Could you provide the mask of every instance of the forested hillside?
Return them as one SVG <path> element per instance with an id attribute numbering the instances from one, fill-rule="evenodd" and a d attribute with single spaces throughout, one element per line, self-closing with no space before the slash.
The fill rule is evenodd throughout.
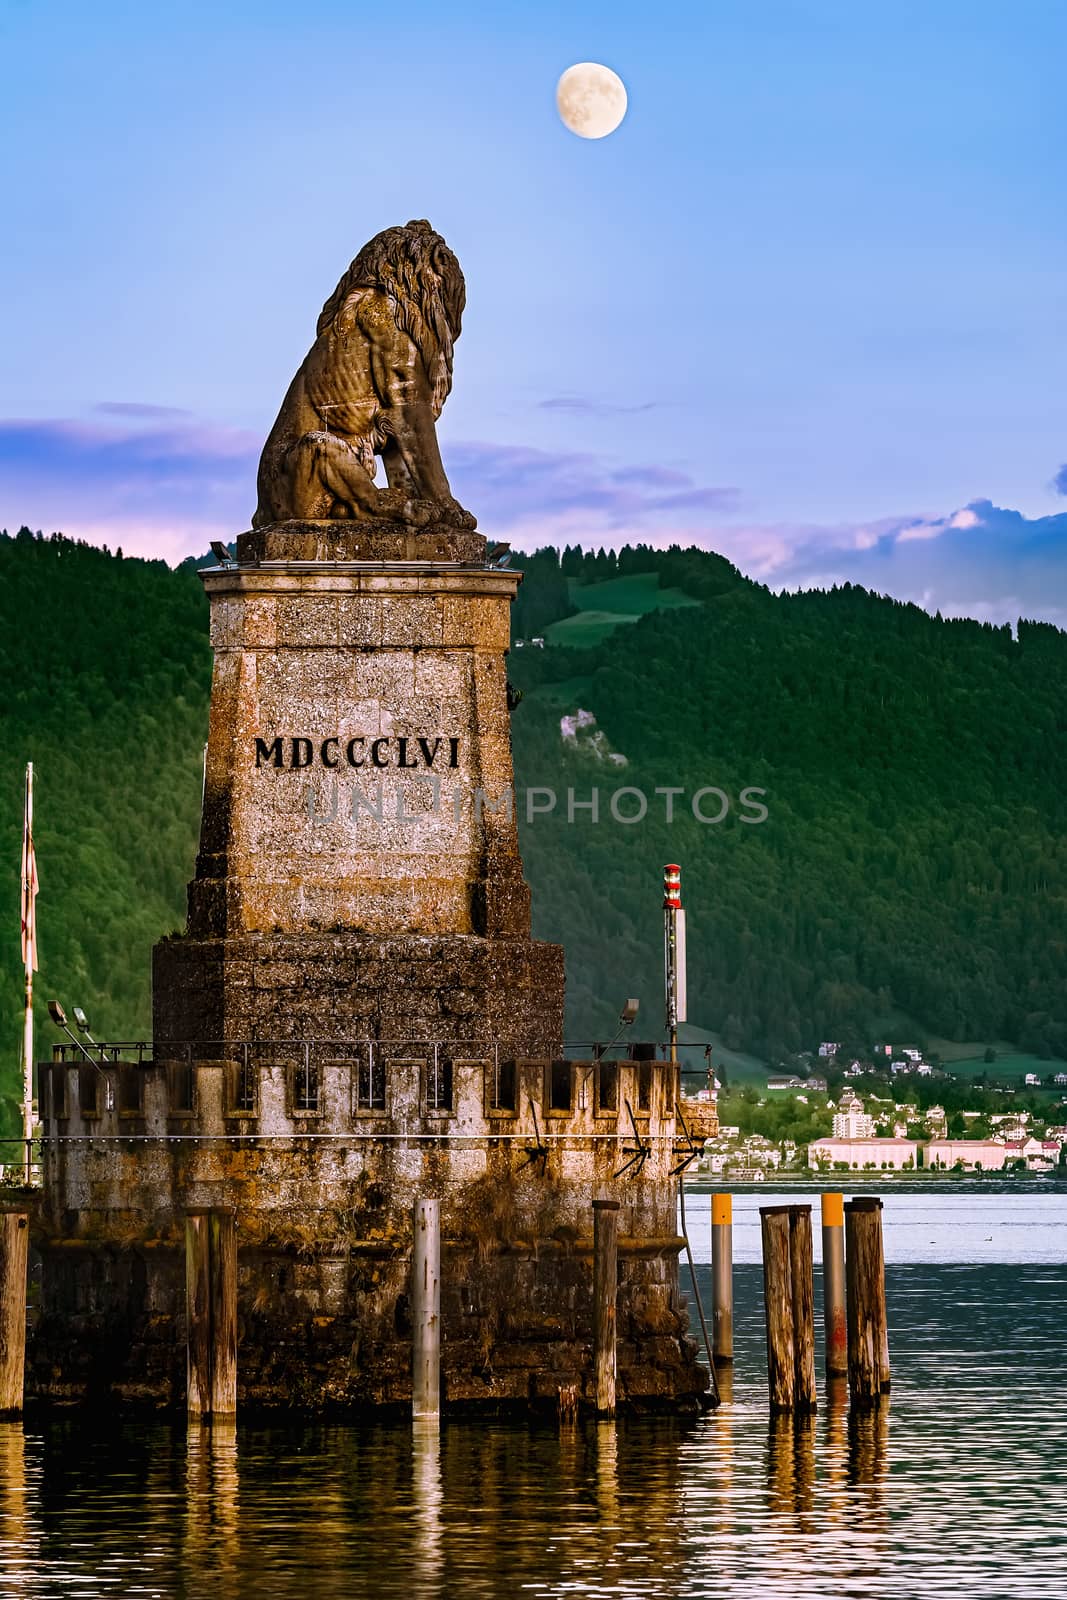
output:
<path id="1" fill-rule="evenodd" d="M 660 1025 L 661 866 L 681 862 L 689 917 L 690 1019 L 768 1057 L 831 1037 L 868 1038 L 900 1017 L 943 1037 L 1008 1039 L 1033 1052 L 1067 1054 L 1067 761 L 1067 635 L 1040 623 L 1010 629 L 941 619 L 857 589 L 774 597 L 713 554 L 635 549 L 614 555 L 544 552 L 528 563 L 515 634 L 547 636 L 547 647 L 515 650 L 510 675 L 525 695 L 513 718 L 519 809 L 537 933 L 567 945 L 570 1031 L 578 1038 L 603 1029 L 628 993 L 643 997 L 643 1032 Z M 9 905 L 8 954 L 0 964 L 0 1083 L 8 1105 L 17 1094 L 19 1021 L 18 868 L 24 762 L 36 762 L 41 968 L 37 995 L 83 1005 L 104 1036 L 144 1037 L 149 1027 L 149 954 L 155 938 L 184 922 L 184 886 L 193 869 L 210 676 L 206 605 L 191 563 L 178 570 L 24 532 L 0 538 L 0 902 Z M 719 824 L 694 819 L 693 795 L 721 789 L 730 808 Z M 555 791 L 556 809 L 526 822 L 526 787 Z M 622 816 L 649 805 L 640 823 L 614 821 L 610 799 L 620 787 L 641 791 L 616 803 Z M 599 821 L 580 808 L 568 822 L 567 788 L 579 802 L 599 790 Z M 597 721 L 562 738 L 561 719 L 583 709 Z M 743 821 L 759 813 L 742 790 L 765 789 L 766 821 Z M 697 803 L 715 817 L 723 802 L 711 793 Z M 599 620 L 582 633 L 582 610 Z"/>
<path id="2" fill-rule="evenodd" d="M 670 552 L 639 557 L 659 570 L 660 582 L 704 599 L 703 607 L 650 613 L 590 650 L 516 651 L 511 672 L 530 691 L 514 719 L 521 774 L 529 783 L 560 782 L 609 793 L 622 782 L 650 796 L 648 816 L 631 827 L 557 812 L 525 829 L 524 844 L 541 932 L 566 939 L 572 1001 L 582 1016 L 601 995 L 611 1000 L 637 971 L 650 975 L 642 994 L 658 1014 L 658 883 L 662 861 L 681 862 L 689 918 L 690 1016 L 734 1044 L 771 1056 L 828 1038 L 868 1039 L 902 1016 L 945 1038 L 1007 1038 L 1036 1053 L 1067 1054 L 1067 759 L 1067 636 L 1046 624 L 1021 623 L 1018 630 L 944 619 L 855 588 L 778 597 L 743 580 L 716 557 Z M 610 749 L 628 759 L 618 772 L 579 739 L 560 758 L 559 715 L 564 703 L 593 713 Z M 730 813 L 719 825 L 700 825 L 681 796 L 669 827 L 657 785 L 695 791 L 712 784 L 732 798 Z M 766 788 L 767 821 L 746 825 L 738 799 L 747 785 Z M 593 583 L 611 577 L 611 557 L 590 572 Z"/>
<path id="3" fill-rule="evenodd" d="M 39 1041 L 53 1037 L 44 1002 L 52 996 L 83 1007 L 102 1038 L 145 1038 L 150 1025 L 150 949 L 156 938 L 184 922 L 185 883 L 191 874 L 197 838 L 211 661 L 207 637 L 207 604 L 195 571 L 113 555 L 71 540 L 35 538 L 25 532 L 0 539 L 0 903 L 7 908 L 7 933 L 0 935 L 0 1089 L 6 1108 L 19 1093 L 18 1053 L 22 987 L 19 940 L 19 863 L 25 762 L 35 762 L 35 837 L 40 887 L 37 905 L 40 965 L 36 986 Z"/>

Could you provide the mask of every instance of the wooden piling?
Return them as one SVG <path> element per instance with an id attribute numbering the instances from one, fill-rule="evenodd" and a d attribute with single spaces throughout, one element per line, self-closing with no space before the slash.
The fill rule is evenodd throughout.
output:
<path id="1" fill-rule="evenodd" d="M 186 1213 L 187 1362 L 187 1416 L 209 1419 L 235 1416 L 237 1393 L 237 1318 L 235 1217 L 231 1210 L 199 1209 Z"/>
<path id="2" fill-rule="evenodd" d="M 789 1209 L 790 1259 L 795 1367 L 794 1406 L 800 1412 L 814 1412 L 817 1408 L 815 1365 L 814 1294 L 813 1287 L 813 1241 L 810 1205 L 793 1205 Z"/>
<path id="3" fill-rule="evenodd" d="M 825 1363 L 827 1378 L 845 1377 L 848 1369 L 847 1346 L 844 1207 L 843 1195 L 839 1193 L 824 1193 L 821 1198 Z"/>
<path id="4" fill-rule="evenodd" d="M 618 1231 L 619 1202 L 613 1200 L 599 1199 L 593 1201 L 594 1224 L 593 1280 L 594 1369 L 597 1413 L 605 1417 L 614 1417 L 616 1407 L 616 1326 Z"/>
<path id="5" fill-rule="evenodd" d="M 713 1353 L 716 1366 L 733 1363 L 733 1289 L 732 1266 L 732 1197 L 728 1194 L 713 1194 L 711 1199 L 712 1237 Z"/>
<path id="6" fill-rule="evenodd" d="M 795 1350 L 793 1334 L 793 1301 L 791 1276 L 790 1207 L 760 1207 L 770 1408 L 772 1412 L 792 1411 L 795 1399 Z"/>
<path id="7" fill-rule="evenodd" d="M 412 1381 L 412 1412 L 414 1418 L 435 1419 L 440 1416 L 440 1204 L 437 1198 L 420 1198 L 415 1201 L 413 1211 L 413 1241 L 411 1291 L 411 1309 L 413 1352 Z"/>
<path id="8" fill-rule="evenodd" d="M 853 1405 L 873 1405 L 890 1389 L 881 1199 L 864 1196 L 845 1203 L 847 1346 L 849 1386 Z"/>
<path id="9" fill-rule="evenodd" d="M 0 1213 L 0 1416 L 10 1418 L 21 1415 L 23 1408 L 26 1331 L 26 1306 L 29 1229 L 27 1214 L 19 1212 Z"/>

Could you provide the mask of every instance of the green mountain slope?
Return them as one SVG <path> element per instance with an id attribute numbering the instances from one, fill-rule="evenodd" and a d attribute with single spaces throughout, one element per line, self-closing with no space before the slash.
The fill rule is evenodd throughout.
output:
<path id="1" fill-rule="evenodd" d="M 1067 787 L 1063 738 L 1067 709 L 1067 636 L 1046 625 L 1021 625 L 1018 632 L 941 619 L 856 589 L 776 598 L 712 554 L 634 549 L 614 555 L 544 552 L 528 561 L 515 633 L 549 637 L 547 647 L 513 652 L 510 673 L 525 697 L 513 720 L 522 838 L 538 933 L 567 945 L 570 1031 L 576 1039 L 604 1031 L 626 994 L 643 998 L 642 1031 L 659 1031 L 662 863 L 680 861 L 689 920 L 690 1020 L 735 1047 L 769 1057 L 827 1037 L 865 1039 L 902 1017 L 943 1038 L 1008 1040 L 1026 1052 L 1067 1054 Z M 7 954 L 0 962 L 0 1088 L 9 1121 L 19 1079 L 18 863 L 24 761 L 36 762 L 40 940 L 39 1019 L 49 996 L 83 1005 L 102 1036 L 144 1037 L 149 1027 L 149 953 L 155 938 L 184 922 L 184 890 L 195 852 L 210 674 L 206 604 L 191 562 L 179 570 L 25 533 L 0 539 L 0 902 L 9 906 Z M 635 619 L 579 649 L 553 643 L 553 624 L 604 609 Z M 610 800 L 620 787 L 641 791 L 649 808 L 640 824 L 613 821 Z M 714 787 L 730 802 L 722 823 L 697 822 L 691 797 Z M 527 789 L 553 790 L 555 810 L 525 821 Z M 561 735 L 561 718 L 584 708 L 597 720 L 572 740 Z M 763 789 L 767 820 L 754 825 L 740 795 Z M 599 791 L 599 821 L 579 807 L 568 822 L 567 789 L 579 803 Z M 656 789 L 676 788 L 672 822 Z M 640 795 L 618 800 L 620 815 L 639 809 Z M 723 802 L 710 793 L 699 804 L 714 816 Z"/>
<path id="2" fill-rule="evenodd" d="M 165 563 L 129 560 L 65 539 L 0 538 L 0 903 L 7 908 L 6 935 L 0 927 L 0 1093 L 6 1113 L 19 1091 L 18 1053 L 22 987 L 19 940 L 19 868 L 25 762 L 35 762 L 35 838 L 40 886 L 37 908 L 41 967 L 36 982 L 39 1041 L 52 1037 L 44 1002 L 53 996 L 85 1007 L 93 1027 L 105 1038 L 145 1038 L 150 1024 L 150 947 L 157 937 L 184 922 L 184 884 L 191 874 L 196 847 L 211 659 L 206 635 L 207 605 L 195 572 L 171 570 Z"/>
<path id="3" fill-rule="evenodd" d="M 592 651 L 521 652 L 512 672 L 531 689 L 515 720 L 527 782 L 560 769 L 559 702 L 552 699 L 552 679 L 569 680 L 626 768 L 613 772 L 580 740 L 562 755 L 565 781 L 587 797 L 591 784 L 600 788 L 601 820 L 593 825 L 586 810 L 568 823 L 565 806 L 526 827 L 524 841 L 541 932 L 567 938 L 572 998 L 582 1015 L 603 997 L 613 1002 L 626 973 L 658 969 L 658 869 L 666 859 L 681 862 L 689 919 L 690 1017 L 735 1043 L 772 1056 L 827 1037 L 863 1038 L 902 1014 L 944 1037 L 1006 1037 L 1028 1050 L 1067 1053 L 1067 1012 L 1061 988 L 1067 945 L 1067 815 L 1063 734 L 1067 715 L 1067 636 L 1044 624 L 1021 624 L 1019 630 L 942 619 L 857 589 L 777 597 L 739 579 L 697 610 L 647 616 Z M 639 788 L 650 799 L 648 817 L 629 828 L 604 819 L 605 800 L 620 782 Z M 718 826 L 696 823 L 687 800 L 703 786 L 717 786 L 731 798 L 730 812 Z M 665 559 L 659 580 L 700 592 L 701 559 L 679 551 Z M 738 799 L 747 786 L 766 788 L 767 822 L 746 826 Z M 682 788 L 671 825 L 653 791 L 667 784 Z M 658 1013 L 657 984 L 643 994 Z"/>

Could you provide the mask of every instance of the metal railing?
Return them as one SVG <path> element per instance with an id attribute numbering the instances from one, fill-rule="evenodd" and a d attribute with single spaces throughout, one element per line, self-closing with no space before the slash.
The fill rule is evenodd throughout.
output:
<path id="1" fill-rule="evenodd" d="M 159 1137 L 166 1118 L 168 1138 L 271 1138 L 291 1136 L 277 1122 L 254 1133 L 248 1125 L 261 1119 L 261 1091 L 271 1093 L 272 1116 L 290 1124 L 292 1137 L 337 1138 L 336 1127 L 375 1118 L 383 1128 L 392 1115 L 452 1118 L 458 1113 L 457 1093 L 479 1106 L 490 1127 L 504 1118 L 514 1124 L 532 1118 L 589 1117 L 595 1137 L 610 1138 L 604 1118 L 625 1126 L 635 1117 L 647 1119 L 654 1106 L 673 1105 L 679 1091 L 707 1082 L 708 1068 L 704 1045 L 679 1046 L 680 1060 L 672 1063 L 661 1041 L 632 1041 L 607 1047 L 596 1041 L 569 1042 L 560 1056 L 513 1057 L 484 1039 L 397 1038 L 215 1039 L 159 1042 L 154 1051 L 144 1042 L 95 1042 L 86 1046 L 56 1045 L 52 1062 L 41 1067 L 42 1132 L 47 1139 L 101 1138 L 114 1120 L 119 1138 Z M 196 1132 L 206 1069 L 222 1069 L 222 1109 L 229 1130 L 224 1134 Z M 461 1092 L 456 1069 L 465 1062 L 484 1070 L 480 1091 L 468 1079 Z M 148 1095 L 149 1073 L 165 1075 L 163 1098 Z M 666 1072 L 678 1074 L 668 1088 L 655 1091 L 656 1081 Z M 87 1126 L 82 1132 L 62 1126 L 73 1116 Z M 502 1125 L 491 1136 L 506 1136 Z"/>
<path id="2" fill-rule="evenodd" d="M 365 1052 L 370 1061 L 377 1057 L 424 1058 L 436 1062 L 443 1058 L 514 1059 L 514 1052 L 504 1052 L 499 1044 L 482 1038 L 364 1037 L 299 1037 L 260 1039 L 227 1038 L 180 1041 L 87 1042 L 78 1046 L 56 1042 L 52 1047 L 53 1063 L 90 1061 L 103 1068 L 123 1065 L 156 1066 L 180 1060 L 214 1060 L 230 1058 L 237 1051 L 326 1051 L 339 1057 L 345 1052 Z M 608 1045 L 604 1041 L 564 1039 L 559 1057 L 577 1060 L 646 1060 L 668 1066 L 669 1047 L 661 1040 L 632 1040 Z M 683 1077 L 707 1076 L 710 1065 L 705 1044 L 677 1044 L 678 1063 Z"/>

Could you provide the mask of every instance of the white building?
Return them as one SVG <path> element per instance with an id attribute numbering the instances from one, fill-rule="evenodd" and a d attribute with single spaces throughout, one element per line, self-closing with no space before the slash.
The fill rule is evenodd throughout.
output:
<path id="1" fill-rule="evenodd" d="M 832 1122 L 832 1134 L 835 1139 L 855 1140 L 873 1138 L 875 1134 L 874 1118 L 865 1113 L 863 1101 L 853 1093 L 846 1091 L 842 1096 Z"/>
<path id="2" fill-rule="evenodd" d="M 895 1170 L 913 1170 L 917 1165 L 918 1146 L 915 1140 L 892 1138 L 860 1138 L 854 1139 L 830 1137 L 813 1141 L 808 1147 L 808 1166 L 814 1168 L 844 1163 L 852 1170 L 882 1169 Z"/>

